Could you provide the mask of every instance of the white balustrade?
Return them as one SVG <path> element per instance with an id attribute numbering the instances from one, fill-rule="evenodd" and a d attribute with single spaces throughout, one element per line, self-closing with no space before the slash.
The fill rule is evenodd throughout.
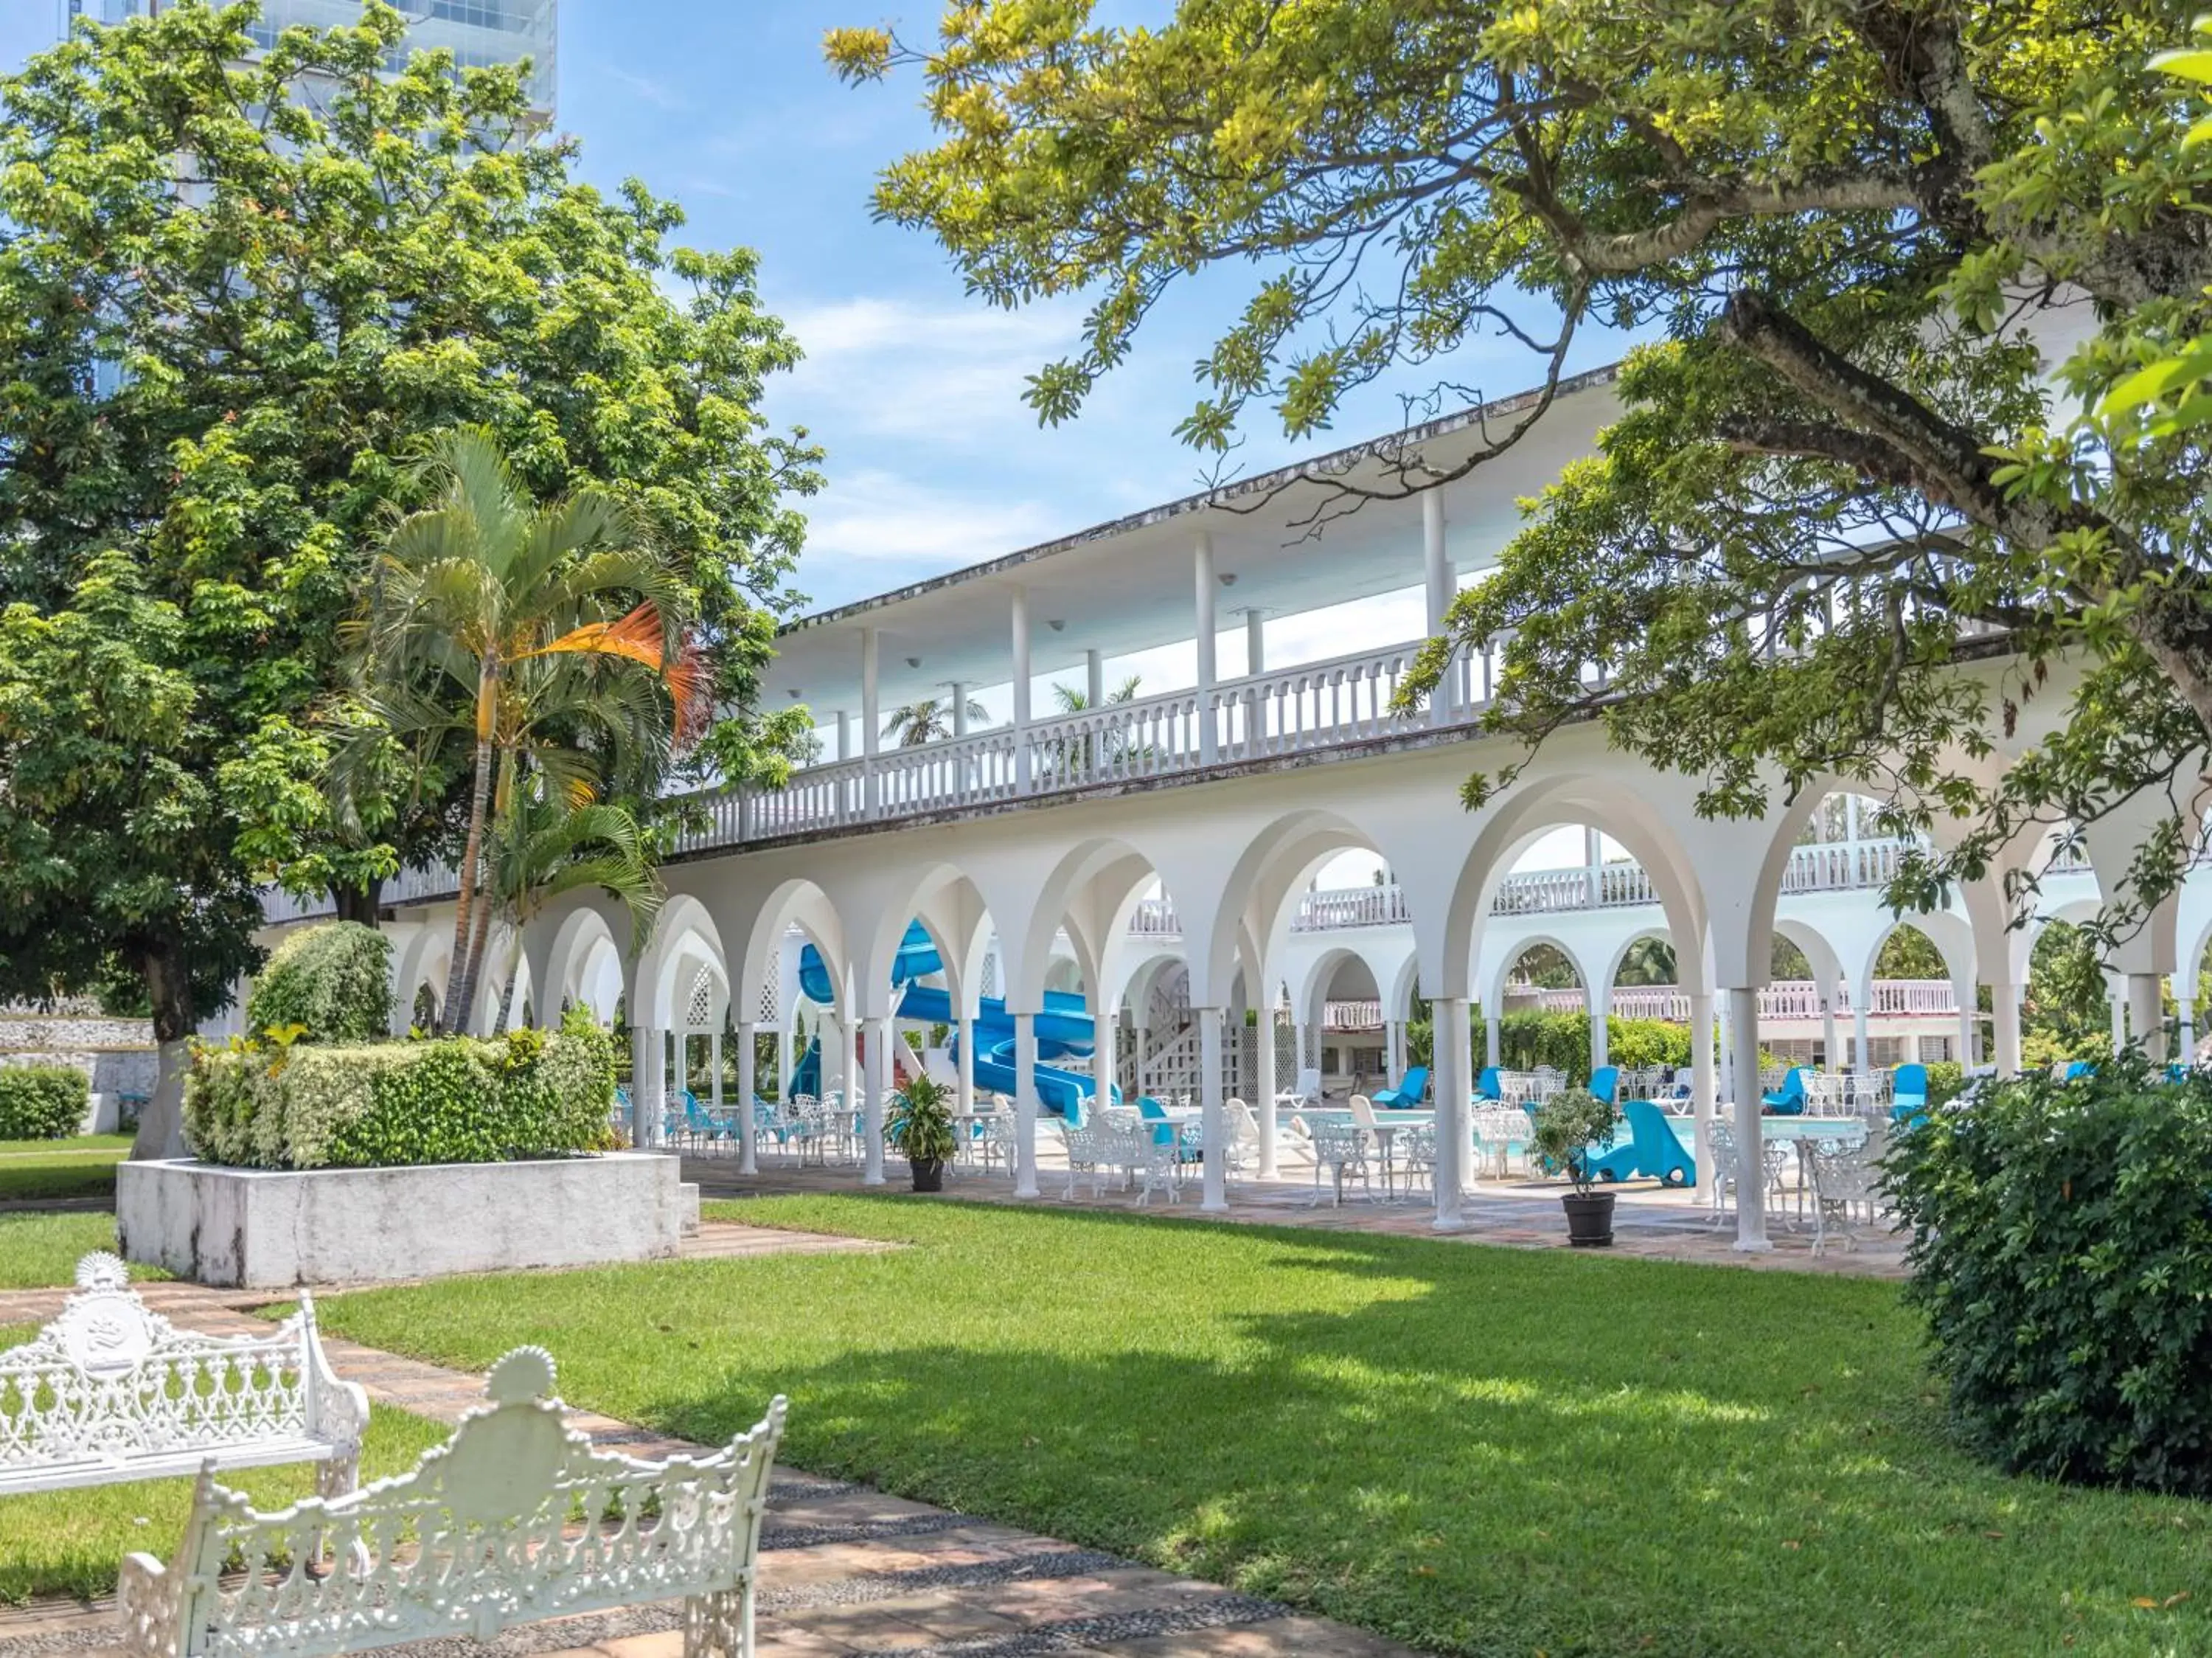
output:
<path id="1" fill-rule="evenodd" d="M 1875 980 L 1870 1015 L 1878 1017 L 1917 1017 L 1955 1019 L 1959 1009 L 1954 989 L 1949 980 Z M 1616 987 L 1610 1000 L 1611 1013 L 1619 1017 L 1685 1022 L 1689 1017 L 1689 996 L 1675 986 Z M 1759 992 L 1759 1010 L 1762 1021 L 1810 1021 L 1823 1019 L 1820 987 L 1814 981 L 1777 981 Z M 1508 990 L 1523 1000 L 1533 997 L 1539 1009 L 1549 1013 L 1579 1013 L 1587 1008 L 1587 993 L 1580 987 L 1540 989 L 1509 985 Z M 1832 1010 L 1839 1016 L 1850 1016 L 1854 1004 L 1848 990 L 1839 985 L 1832 998 Z"/>

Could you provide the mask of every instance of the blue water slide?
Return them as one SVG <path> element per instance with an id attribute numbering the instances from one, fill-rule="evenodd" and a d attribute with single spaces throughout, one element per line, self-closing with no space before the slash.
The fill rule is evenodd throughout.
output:
<path id="1" fill-rule="evenodd" d="M 783 1097 L 787 1100 L 802 1095 L 818 1098 L 820 1091 L 821 1069 L 821 1051 L 819 1036 L 811 1039 L 789 1079 Z"/>
<path id="2" fill-rule="evenodd" d="M 1042 1106 L 1079 1124 L 1095 1089 L 1091 1076 L 1046 1063 L 1060 1058 L 1088 1058 L 1094 1050 L 1097 1031 L 1082 995 L 1049 991 L 1034 1022 L 1040 1060 L 1036 1069 L 1037 1096 Z M 947 991 L 914 981 L 942 970 L 941 956 L 926 930 L 917 921 L 910 923 L 893 961 L 892 981 L 902 991 L 897 1016 L 916 1023 L 955 1025 L 957 1019 Z M 1015 1092 L 1014 1020 L 1002 998 L 981 998 L 974 1025 L 975 1045 L 972 1072 L 978 1087 L 1010 1094 Z M 801 949 L 799 966 L 799 987 L 809 999 L 828 1006 L 836 1003 L 836 991 L 818 951 L 810 943 Z M 809 1047 L 793 1077 L 792 1093 L 817 1093 L 821 1074 L 818 1038 Z M 958 1058 L 957 1036 L 952 1044 L 956 1063 Z"/>

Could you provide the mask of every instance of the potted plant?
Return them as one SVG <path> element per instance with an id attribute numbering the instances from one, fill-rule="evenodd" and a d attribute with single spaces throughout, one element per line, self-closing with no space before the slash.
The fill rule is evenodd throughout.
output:
<path id="1" fill-rule="evenodd" d="M 1561 1198 L 1569 1224 L 1569 1241 L 1574 1247 L 1609 1247 L 1616 1194 L 1597 1190 L 1588 1153 L 1609 1149 L 1616 1131 L 1615 1106 L 1583 1089 L 1558 1095 L 1538 1108 L 1534 1118 L 1533 1145 L 1548 1166 L 1565 1170 L 1574 1188 Z"/>
<path id="2" fill-rule="evenodd" d="M 890 1143 L 909 1160 L 913 1189 L 919 1193 L 942 1191 L 944 1167 L 957 1149 L 949 1100 L 949 1090 L 939 1081 L 924 1074 L 911 1079 L 895 1098 L 895 1109 L 885 1135 Z"/>

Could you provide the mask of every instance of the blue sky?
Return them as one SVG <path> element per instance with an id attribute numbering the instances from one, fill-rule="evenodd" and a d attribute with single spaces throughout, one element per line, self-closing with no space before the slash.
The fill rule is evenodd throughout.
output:
<path id="1" fill-rule="evenodd" d="M 1042 430 L 1020 400 L 1023 376 L 1074 341 L 1080 307 L 1071 303 L 1008 314 L 971 299 L 931 238 L 872 220 L 868 192 L 880 166 L 930 138 L 915 76 L 858 89 L 838 84 L 821 60 L 821 33 L 834 23 L 890 21 L 910 37 L 927 39 L 937 12 L 928 0 L 886 12 L 872 0 L 562 0 L 558 124 L 582 142 L 582 174 L 610 187 L 633 174 L 687 210 L 686 239 L 703 246 L 750 245 L 761 252 L 765 300 L 794 329 L 809 360 L 772 391 L 769 412 L 781 424 L 805 424 L 828 448 L 829 489 L 809 505 L 810 543 L 798 583 L 818 607 L 841 603 L 1189 492 L 1199 484 L 1200 460 L 1171 436 L 1194 395 L 1189 367 L 1244 296 L 1245 272 L 1224 272 L 1179 296 L 1158 316 L 1136 357 L 1104 386 L 1077 423 Z M 0 0 L 0 64 L 12 70 L 56 37 L 56 0 Z M 1517 389 L 1534 376 L 1527 354 L 1509 346 L 1457 373 L 1490 394 Z M 1365 393 L 1338 424 L 1343 442 L 1401 424 L 1395 387 Z M 1237 460 L 1257 471 L 1297 454 L 1263 413 Z"/>
<path id="2" fill-rule="evenodd" d="M 856 89 L 838 84 L 821 60 L 821 33 L 834 24 L 888 21 L 910 39 L 927 39 L 938 12 L 929 0 L 888 10 L 872 0 L 561 0 L 559 127 L 581 141 L 580 174 L 606 187 L 634 175 L 687 210 L 686 241 L 759 250 L 764 299 L 794 330 L 808 361 L 772 390 L 768 412 L 781 424 L 804 424 L 827 448 L 828 488 L 807 505 L 811 533 L 798 584 L 822 608 L 977 561 L 1193 491 L 1200 463 L 1171 433 L 1194 396 L 1190 366 L 1243 302 L 1248 272 L 1209 275 L 1158 312 L 1137 354 L 1100 389 L 1078 422 L 1042 430 L 1020 399 L 1023 377 L 1075 340 L 1079 305 L 1006 314 L 972 300 L 933 240 L 872 219 L 869 189 L 881 166 L 930 139 L 914 75 Z M 1415 637 L 1423 625 L 1420 597 L 1413 591 L 1270 624 L 1270 664 L 1283 666 Z M 12 70 L 57 38 L 55 0 L 0 0 L 0 68 Z M 1451 377 L 1490 396 L 1519 389 L 1534 378 L 1534 363 L 1516 345 L 1465 352 Z M 1194 682 L 1195 650 L 1188 642 L 1110 663 L 1110 678 L 1139 673 L 1148 693 Z M 1401 424 L 1398 394 L 1413 384 L 1370 387 L 1341 414 L 1334 441 L 1351 442 Z M 1290 445 L 1264 412 L 1251 425 L 1238 462 L 1255 471 L 1331 444 Z M 1242 631 L 1223 634 L 1221 671 L 1241 672 Z M 1107 3 L 1101 13 L 1162 13 L 1166 5 Z M 981 692 L 994 719 L 1006 716 L 1002 686 Z M 1592 367 L 1611 353 L 1595 339 L 1572 368 Z"/>

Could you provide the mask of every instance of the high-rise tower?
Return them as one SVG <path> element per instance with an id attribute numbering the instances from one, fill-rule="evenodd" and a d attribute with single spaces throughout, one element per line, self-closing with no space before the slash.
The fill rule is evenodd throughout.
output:
<path id="1" fill-rule="evenodd" d="M 534 111 L 550 125 L 555 115 L 557 46 L 556 0 L 396 0 L 397 8 L 409 21 L 404 51 L 449 48 L 459 67 L 480 67 L 530 59 L 529 92 Z M 261 19 L 251 30 L 260 45 L 270 45 L 283 28 L 296 25 L 325 27 L 350 24 L 360 18 L 361 0 L 264 0 Z M 75 18 L 82 15 L 109 24 L 159 11 L 168 0 L 61 0 L 61 27 L 64 34 Z"/>

